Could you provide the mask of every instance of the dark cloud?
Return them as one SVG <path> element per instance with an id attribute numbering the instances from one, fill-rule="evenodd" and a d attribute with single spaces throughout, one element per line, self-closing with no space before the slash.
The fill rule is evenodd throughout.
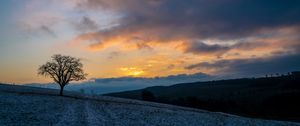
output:
<path id="1" fill-rule="evenodd" d="M 142 31 L 150 33 L 148 35 L 158 39 L 167 39 L 184 37 L 193 38 L 216 38 L 216 37 L 224 39 L 230 38 L 238 38 L 244 36 L 248 36 L 255 33 L 259 30 L 266 28 L 274 29 L 282 27 L 299 26 L 300 20 L 300 1 L 294 0 L 287 1 L 277 0 L 268 0 L 264 1 L 258 0 L 210 0 L 191 0 L 187 1 L 179 0 L 168 0 L 154 1 L 157 3 L 153 5 L 153 2 L 136 0 L 126 0 L 128 1 L 120 0 L 109 1 L 93 0 L 88 0 L 85 2 L 79 4 L 89 6 L 94 9 L 97 5 L 103 8 L 112 10 L 124 14 L 124 18 L 120 22 L 120 28 L 112 29 L 111 32 L 120 32 L 122 33 Z M 154 31 L 150 29 L 159 29 Z"/>
<path id="2" fill-rule="evenodd" d="M 195 42 L 183 43 L 183 49 L 185 53 L 202 54 L 206 54 L 211 55 L 220 56 L 231 50 L 235 49 L 238 50 L 251 50 L 259 48 L 268 46 L 268 43 L 266 43 L 262 41 L 253 41 L 249 42 L 247 41 L 237 42 L 234 44 L 229 45 L 223 44 L 207 44 L 203 42 L 199 41 L 193 41 Z"/>
<path id="3" fill-rule="evenodd" d="M 191 65 L 186 67 L 186 69 L 215 69 L 219 72 L 217 74 L 230 76 L 233 77 L 243 77 L 258 76 L 262 76 L 266 74 L 277 73 L 285 73 L 293 71 L 300 70 L 300 54 L 294 54 L 292 55 L 283 55 L 270 58 L 262 59 L 264 58 L 245 59 L 225 60 L 220 60 L 212 63 L 208 62 L 203 62 L 196 64 Z"/>
<path id="4" fill-rule="evenodd" d="M 292 52 L 286 51 L 274 51 L 270 53 L 274 54 L 272 55 L 278 55 L 276 56 L 285 55 L 290 53 Z"/>
<path id="5" fill-rule="evenodd" d="M 268 43 L 263 41 L 259 41 L 251 40 L 253 41 L 249 41 L 237 42 L 237 43 L 232 45 L 230 48 L 234 49 L 245 50 L 250 50 L 255 49 L 261 47 L 265 47 L 269 46 L 270 43 Z"/>
<path id="6" fill-rule="evenodd" d="M 39 29 L 40 30 L 43 32 L 52 36 L 55 37 L 57 36 L 55 32 L 48 26 L 45 25 L 41 25 Z"/>
<path id="7" fill-rule="evenodd" d="M 228 51 L 229 49 L 230 51 L 230 47 L 228 46 L 219 45 L 217 44 L 209 45 L 202 42 L 192 42 L 194 43 L 186 44 L 186 45 L 185 49 L 184 49 L 186 53 L 203 54 L 214 54 L 218 56 L 219 55 L 223 54 L 223 53 Z"/>
<path id="8" fill-rule="evenodd" d="M 94 79 L 95 83 L 96 84 L 104 86 L 112 86 L 131 85 L 142 86 L 142 87 L 158 85 L 169 85 L 179 83 L 190 82 L 201 81 L 210 80 L 214 77 L 204 73 L 199 72 L 201 73 L 189 74 L 185 74 L 171 75 L 163 77 L 155 77 L 151 78 L 141 77 L 129 77 L 111 78 L 98 78 Z"/>
<path id="9" fill-rule="evenodd" d="M 224 69 L 224 67 L 226 67 L 232 63 L 230 62 L 235 62 L 238 60 L 232 60 L 234 61 L 228 60 L 221 60 L 213 63 L 207 62 L 202 62 L 195 64 L 190 65 L 184 68 L 187 69 L 203 69 L 201 68 L 210 69 Z"/>
<path id="10" fill-rule="evenodd" d="M 94 35 L 88 40 L 97 40 L 98 46 L 115 37 L 124 37 L 128 38 L 124 42 L 130 42 L 134 41 L 138 38 L 137 44 L 138 49 L 149 49 L 153 48 L 146 43 L 150 41 L 161 42 L 167 42 L 180 40 L 184 41 L 185 47 L 183 51 L 187 53 L 200 54 L 213 54 L 220 55 L 234 48 L 235 49 L 245 50 L 254 49 L 259 46 L 266 46 L 266 43 L 258 41 L 251 42 L 243 42 L 241 41 L 233 46 L 216 45 L 210 45 L 195 41 L 204 41 L 205 39 L 230 40 L 238 40 L 251 37 L 263 38 L 276 36 L 275 32 L 283 28 L 292 28 L 296 30 L 297 34 L 299 33 L 300 19 L 300 1 L 296 0 L 283 1 L 283 0 L 233 0 L 190 0 L 186 1 L 182 0 L 149 0 L 145 1 L 137 0 L 114 0 L 110 1 L 104 0 L 87 0 L 79 3 L 78 6 L 81 9 L 87 9 L 97 11 L 110 10 L 123 16 L 118 22 L 118 26 L 103 30 L 98 29 L 98 32 L 88 33 Z M 81 35 L 86 37 L 86 34 Z M 289 43 L 289 40 L 284 43 Z"/>
<path id="11" fill-rule="evenodd" d="M 91 18 L 87 16 L 83 16 L 81 20 L 80 21 L 80 22 L 74 24 L 76 29 L 83 32 L 94 31 L 98 30 L 98 26 L 96 22 L 91 19 Z"/>
<path id="12" fill-rule="evenodd" d="M 103 5 L 105 4 L 100 0 L 86 0 L 88 1 L 81 2 L 80 1 L 77 5 L 78 8 L 87 9 L 97 9 Z"/>

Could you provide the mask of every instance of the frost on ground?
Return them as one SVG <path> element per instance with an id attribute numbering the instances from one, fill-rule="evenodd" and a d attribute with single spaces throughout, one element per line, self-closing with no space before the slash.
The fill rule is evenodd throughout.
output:
<path id="1" fill-rule="evenodd" d="M 257 125 L 266 126 L 287 126 L 300 125 L 298 123 L 278 121 L 268 120 L 254 119 L 237 116 L 221 113 L 210 112 L 202 110 L 155 103 L 124 99 L 100 96 L 87 96 L 72 92 L 67 92 L 65 97 L 54 95 L 59 91 L 53 90 L 19 86 L 0 85 L 0 125 L 30 125 L 28 126 L 36 125 L 54 125 L 59 126 L 63 125 L 70 126 L 79 126 L 83 125 L 98 126 L 150 126 L 154 125 L 165 126 L 221 126 L 232 126 L 236 125 L 241 126 L 245 126 L 249 125 L 253 126 Z"/>

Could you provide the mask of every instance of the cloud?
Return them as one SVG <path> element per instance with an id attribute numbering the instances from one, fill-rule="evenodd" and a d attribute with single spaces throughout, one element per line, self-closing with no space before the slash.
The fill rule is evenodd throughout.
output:
<path id="1" fill-rule="evenodd" d="M 220 1 L 198 0 L 183 1 L 179 0 L 165 0 L 157 1 L 161 4 L 153 4 L 148 1 L 130 0 L 125 2 L 122 0 L 109 1 L 93 0 L 87 0 L 80 4 L 88 7 L 86 8 L 95 8 L 92 6 L 96 6 L 121 13 L 124 13 L 124 18 L 120 20 L 121 27 L 126 27 L 134 32 L 138 30 L 144 30 L 148 28 L 160 28 L 169 32 L 159 32 L 163 34 L 159 37 L 165 38 L 172 36 L 176 36 L 183 33 L 186 36 L 199 38 L 214 37 L 226 38 L 231 37 L 240 37 L 244 35 L 248 36 L 250 34 L 264 28 L 273 28 L 287 26 L 299 25 L 299 10 L 300 5 L 298 1 L 288 1 L 288 2 L 279 0 L 271 1 L 262 1 L 258 0 L 252 1 L 248 0 L 244 1 L 235 0 L 227 1 L 222 0 Z M 160 34 L 153 34 L 159 36 Z"/>
<path id="2" fill-rule="evenodd" d="M 121 14 L 121 18 L 117 22 L 118 26 L 103 30 L 99 29 L 97 32 L 93 32 L 93 39 L 96 39 L 100 51 L 104 44 L 117 37 L 125 38 L 121 43 L 126 43 L 134 41 L 138 38 L 137 49 L 153 48 L 146 43 L 150 42 L 165 43 L 176 41 L 184 42 L 186 46 L 185 53 L 202 54 L 206 54 L 211 53 L 216 54 L 221 54 L 231 49 L 230 47 L 213 44 L 208 45 L 200 42 L 195 42 L 195 40 L 203 41 L 209 39 L 217 39 L 226 42 L 226 40 L 237 40 L 252 37 L 258 37 L 262 38 L 266 36 L 271 36 L 273 35 L 272 31 L 276 31 L 283 28 L 294 28 L 299 34 L 300 16 L 300 1 L 286 1 L 276 0 L 272 1 L 248 0 L 244 1 L 234 0 L 227 1 L 223 0 L 218 1 L 202 0 L 191 0 L 187 1 L 177 0 L 151 0 L 147 1 L 133 0 L 124 1 L 122 0 L 107 1 L 103 0 L 88 0 L 79 2 L 77 7 L 82 10 L 90 10 L 97 11 L 106 10 Z M 234 48 L 249 48 L 250 41 L 247 46 L 246 43 L 236 44 Z M 250 48 L 255 48 L 256 47 L 253 43 Z"/>
<path id="3" fill-rule="evenodd" d="M 80 21 L 80 22 L 74 24 L 75 28 L 79 31 L 86 32 L 90 31 L 94 31 L 98 29 L 98 25 L 94 20 L 90 19 L 91 18 L 87 16 L 83 16 L 81 20 Z"/>
<path id="4" fill-rule="evenodd" d="M 26 3 L 23 8 L 20 9 L 21 12 L 15 14 L 15 19 L 14 19 L 18 28 L 26 34 L 34 37 L 42 35 L 48 35 L 46 36 L 56 37 L 60 34 L 59 31 L 59 26 L 65 19 L 65 18 L 60 11 L 60 13 L 54 11 L 53 9 L 54 1 L 43 1 L 45 2 L 33 0 L 31 1 Z M 55 9 L 59 11 L 61 7 L 56 6 Z"/>
<path id="5" fill-rule="evenodd" d="M 112 51 L 114 52 L 110 52 L 108 57 L 106 58 L 111 59 L 112 59 L 121 55 L 123 53 L 116 51 Z"/>
<path id="6" fill-rule="evenodd" d="M 49 26 L 42 25 L 42 27 L 41 25 L 39 29 L 44 32 L 54 37 L 56 37 L 57 36 L 55 32 L 50 28 L 49 27 Z"/>
<path id="7" fill-rule="evenodd" d="M 185 67 L 185 69 L 199 69 L 203 68 L 210 69 L 220 69 L 226 67 L 227 67 L 228 64 L 230 64 L 230 62 L 233 62 L 229 60 L 221 60 L 213 63 L 207 62 L 202 62 L 195 64 L 190 65 Z M 235 62 L 236 60 L 232 61 Z"/>
<path id="8" fill-rule="evenodd" d="M 282 55 L 278 56 L 278 55 L 271 58 L 262 58 L 244 59 L 222 60 L 218 60 L 214 62 L 202 62 L 195 64 L 190 65 L 185 67 L 187 69 L 213 69 L 215 70 L 215 74 L 224 75 L 232 77 L 240 77 L 259 76 L 263 76 L 266 74 L 283 73 L 292 72 L 290 71 L 300 70 L 300 54 L 293 54 L 291 55 Z"/>
<path id="9" fill-rule="evenodd" d="M 293 42 L 283 39 L 279 39 L 275 42 L 269 41 L 275 38 L 266 38 L 262 40 L 259 38 L 253 38 L 250 40 L 244 39 L 233 42 L 235 43 L 217 42 L 217 44 L 208 42 L 197 41 L 181 43 L 183 44 L 177 47 L 185 53 L 190 53 L 198 55 L 204 55 L 215 56 L 219 57 L 229 52 L 234 50 L 239 51 L 245 52 L 247 51 L 258 50 L 262 49 L 263 50 L 270 50 L 270 47 L 274 47 L 274 49 L 277 49 L 283 45 L 287 46 L 286 45 L 285 43 L 282 43 L 282 41 L 288 41 L 288 43 L 292 43 Z M 288 47 L 288 49 L 290 48 L 292 47 Z M 237 54 L 237 53 L 238 52 L 234 53 Z"/>
<path id="10" fill-rule="evenodd" d="M 211 77 L 213 77 L 209 75 L 204 73 L 197 73 L 193 74 L 184 74 L 172 75 L 161 77 L 146 78 L 140 77 L 129 77 L 111 78 L 101 78 L 95 79 L 95 83 L 100 83 L 104 85 L 110 86 L 109 83 L 115 83 L 119 85 L 122 85 L 119 83 L 125 82 L 129 84 L 132 83 L 134 83 L 142 85 L 169 85 L 178 83 L 183 82 L 191 82 L 203 80 L 206 80 Z M 144 83 L 138 82 L 140 81 L 144 81 Z"/>
<path id="11" fill-rule="evenodd" d="M 182 45 L 185 47 L 183 47 L 185 52 L 187 53 L 200 54 L 209 54 L 220 55 L 230 50 L 230 47 L 229 46 L 225 46 L 216 44 L 209 45 L 202 42 L 193 42 L 188 44 Z"/>
<path id="12" fill-rule="evenodd" d="M 171 64 L 167 66 L 167 69 L 171 69 L 175 68 L 175 65 L 173 64 Z"/>
<path id="13" fill-rule="evenodd" d="M 41 24 L 37 25 L 23 24 L 21 27 L 21 29 L 24 33 L 25 35 L 34 36 L 41 35 L 45 35 L 51 37 L 57 37 L 57 34 L 53 28 L 52 30 L 52 25 L 50 24 Z"/>
<path id="14" fill-rule="evenodd" d="M 223 72 L 227 71 L 234 64 L 246 62 L 261 62 L 257 59 L 268 60 L 278 56 L 294 54 L 300 52 L 300 39 L 299 35 L 300 31 L 300 1 L 292 0 L 288 1 L 276 0 L 268 0 L 264 1 L 258 0 L 190 0 L 186 1 L 182 0 L 75 0 L 62 3 L 71 4 L 67 6 L 75 8 L 64 9 L 59 6 L 60 1 L 56 1 L 55 6 L 50 10 L 57 13 L 43 14 L 38 14 L 38 16 L 28 16 L 29 20 L 29 24 L 35 28 L 42 28 L 39 26 L 45 26 L 43 32 L 48 32 L 61 30 L 66 33 L 65 28 L 59 29 L 62 27 L 47 22 L 52 17 L 59 17 L 61 21 L 66 21 L 72 24 L 72 28 L 79 31 L 71 35 L 71 44 L 88 47 L 88 51 L 100 51 L 114 62 L 122 62 L 128 66 L 136 65 L 139 62 L 138 66 L 150 64 L 154 66 L 149 70 L 145 70 L 144 76 L 177 74 L 180 73 L 192 73 L 201 71 L 206 73 Z M 147 57 L 157 57 L 161 55 L 165 56 L 156 61 L 158 64 L 147 62 Z M 185 62 L 181 64 L 172 62 L 181 59 Z M 113 51 L 122 52 L 122 57 L 114 58 L 119 55 Z M 193 64 L 185 69 L 186 64 Z M 49 9 L 44 9 L 47 13 Z M 57 29 L 53 28 L 55 26 L 59 27 Z M 123 67 L 119 66 L 110 65 L 116 67 Z M 61 18 L 59 14 L 63 14 Z M 199 68 L 204 67 L 205 70 Z"/>

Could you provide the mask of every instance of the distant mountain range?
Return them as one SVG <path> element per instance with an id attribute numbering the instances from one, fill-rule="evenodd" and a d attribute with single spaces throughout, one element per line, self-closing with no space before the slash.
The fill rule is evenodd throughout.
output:
<path id="1" fill-rule="evenodd" d="M 204 81 L 213 80 L 217 78 L 217 77 L 202 73 L 197 73 L 193 74 L 183 74 L 173 75 L 162 77 L 144 78 L 146 77 L 131 77 L 109 78 L 93 78 L 88 81 L 80 83 L 72 83 L 66 86 L 65 89 L 68 90 L 75 91 L 79 91 L 83 93 L 94 94 L 102 94 L 107 93 L 124 91 L 129 90 L 133 90 L 140 89 L 151 86 L 166 86 L 174 84 L 191 82 Z M 30 84 L 24 84 L 24 85 L 37 87 L 50 88 L 57 89 L 60 87 L 56 84 L 52 83 L 43 84 L 37 83 L 32 83 Z"/>

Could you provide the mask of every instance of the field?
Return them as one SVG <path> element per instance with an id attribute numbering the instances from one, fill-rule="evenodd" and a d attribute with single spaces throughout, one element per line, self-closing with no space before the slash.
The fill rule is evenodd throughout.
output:
<path id="1" fill-rule="evenodd" d="M 255 119 L 248 118 L 216 112 L 212 112 L 196 109 L 181 107 L 170 105 L 148 102 L 110 97 L 85 95 L 74 92 L 66 92 L 64 97 L 56 95 L 59 90 L 37 88 L 22 86 L 5 85 L 1 84 L 0 87 L 0 125 L 58 125 L 56 126 L 65 125 L 88 125 L 92 126 L 97 125 L 111 125 L 124 126 L 128 125 L 132 126 L 137 125 L 168 125 L 172 126 L 176 125 L 180 126 L 189 125 L 203 125 L 207 126 L 226 125 L 270 125 L 275 126 L 280 125 L 300 125 L 296 123 L 279 121 Z"/>

